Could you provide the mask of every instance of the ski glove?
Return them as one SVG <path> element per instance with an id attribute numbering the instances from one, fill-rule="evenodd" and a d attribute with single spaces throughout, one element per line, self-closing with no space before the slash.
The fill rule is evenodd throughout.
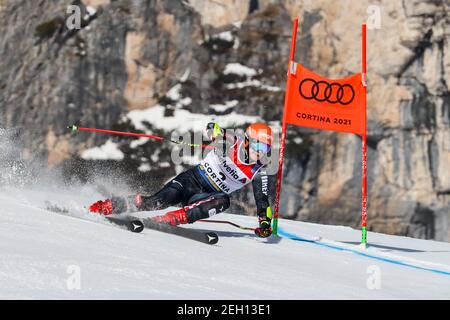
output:
<path id="1" fill-rule="evenodd" d="M 260 237 L 265 238 L 269 237 L 272 233 L 271 223 L 271 219 L 267 217 L 260 217 L 259 220 L 259 228 L 256 228 L 255 230 L 255 234 Z"/>
<path id="2" fill-rule="evenodd" d="M 106 201 L 101 201 L 101 200 L 94 203 L 89 207 L 89 211 L 93 213 L 98 213 L 104 215 L 109 215 L 113 213 L 113 205 L 111 200 L 109 199 L 104 200 Z"/>
<path id="3" fill-rule="evenodd" d="M 101 200 L 96 202 L 89 207 L 89 211 L 94 213 L 98 213 L 103 215 L 118 214 L 129 211 L 134 211 L 138 210 L 142 201 L 140 195 L 130 197 L 118 197 L 114 196 L 109 199 L 102 201 Z"/>
<path id="4" fill-rule="evenodd" d="M 224 130 L 220 128 L 218 124 L 210 122 L 210 123 L 207 124 L 206 131 L 206 136 L 207 136 L 209 140 L 214 141 L 217 137 L 225 135 L 224 134 Z"/>

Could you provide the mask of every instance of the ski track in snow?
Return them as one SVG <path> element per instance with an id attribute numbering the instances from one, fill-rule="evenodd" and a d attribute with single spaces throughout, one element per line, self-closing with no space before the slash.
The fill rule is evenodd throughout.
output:
<path id="1" fill-rule="evenodd" d="M 220 238 L 218 245 L 208 245 L 151 230 L 145 230 L 140 234 L 135 234 L 112 225 L 100 217 L 87 213 L 85 207 L 103 196 L 91 190 L 63 190 L 55 187 L 36 190 L 0 189 L 1 212 L 0 217 L 0 299 L 247 299 L 450 299 L 450 276 L 417 268 L 432 269 L 450 272 L 450 243 L 393 236 L 370 232 L 368 236 L 369 245 L 366 250 L 359 249 L 360 231 L 348 227 L 321 225 L 296 221 L 280 220 L 280 234 L 286 237 L 263 239 L 257 238 L 250 232 L 227 225 L 198 222 L 184 227 L 216 231 Z M 242 225 L 256 227 L 256 217 L 221 214 L 210 219 L 229 220 Z M 80 289 L 70 287 L 73 268 L 80 270 Z M 379 271 L 379 288 L 370 288 L 373 267 Z M 47 210 L 47 202 L 69 212 L 56 213 Z M 317 241 L 295 241 L 290 238 L 300 237 L 307 239 L 322 237 Z M 142 217 L 157 214 L 142 212 L 135 215 Z M 410 266 L 389 262 L 382 259 L 396 261 Z"/>

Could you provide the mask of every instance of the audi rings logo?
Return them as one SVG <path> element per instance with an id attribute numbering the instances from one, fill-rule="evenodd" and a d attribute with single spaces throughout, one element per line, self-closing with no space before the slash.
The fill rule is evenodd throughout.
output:
<path id="1" fill-rule="evenodd" d="M 316 81 L 310 78 L 305 78 L 299 85 L 299 92 L 301 96 L 305 99 L 309 100 L 313 99 L 319 102 L 327 102 L 333 104 L 349 105 L 353 101 L 355 97 L 355 92 L 352 86 L 348 84 L 341 85 L 341 84 L 335 82 L 329 83 L 325 81 Z"/>

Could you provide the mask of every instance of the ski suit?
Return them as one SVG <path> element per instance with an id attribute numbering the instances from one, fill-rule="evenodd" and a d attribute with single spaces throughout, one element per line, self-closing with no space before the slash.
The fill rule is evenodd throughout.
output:
<path id="1" fill-rule="evenodd" d="M 259 217 L 265 218 L 270 209 L 268 194 L 268 177 L 264 170 L 264 165 L 260 162 L 249 163 L 248 154 L 245 144 L 245 138 L 229 134 L 224 130 L 223 138 L 216 146 L 222 143 L 221 147 L 210 151 L 198 165 L 180 174 L 165 184 L 163 188 L 151 196 L 141 196 L 133 198 L 133 204 L 141 211 L 159 210 L 179 204 L 183 206 L 187 214 L 188 224 L 200 219 L 204 219 L 226 210 L 230 205 L 230 194 L 240 189 L 251 182 L 253 187 L 253 191 Z M 112 198 L 116 212 L 129 211 L 130 201 L 121 201 L 117 198 Z"/>

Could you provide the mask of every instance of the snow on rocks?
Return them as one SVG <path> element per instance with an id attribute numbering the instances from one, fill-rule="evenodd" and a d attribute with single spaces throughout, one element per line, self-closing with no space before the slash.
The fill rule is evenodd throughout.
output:
<path id="1" fill-rule="evenodd" d="M 234 111 L 225 115 L 214 115 L 208 114 L 194 113 L 182 108 L 192 103 L 192 99 L 188 97 L 184 97 L 181 93 L 182 86 L 179 82 L 167 92 L 166 96 L 171 101 L 170 106 L 176 105 L 171 116 L 166 116 L 166 112 L 167 107 L 160 104 L 141 110 L 134 110 L 125 115 L 122 121 L 130 121 L 136 129 L 147 132 L 149 128 L 148 124 L 155 129 L 160 129 L 169 132 L 176 131 L 180 133 L 184 133 L 193 131 L 202 132 L 206 124 L 213 121 L 220 122 L 222 126 L 227 127 L 237 126 L 262 120 L 257 116 L 251 116 L 239 114 Z M 238 105 L 238 100 L 226 101 L 224 105 L 218 104 L 214 104 L 209 107 L 218 112 L 222 112 L 232 108 Z M 139 139 L 133 143 L 132 147 L 136 147 L 146 142 Z"/>
<path id="2" fill-rule="evenodd" d="M 147 163 L 141 163 L 139 167 L 138 166 L 138 171 L 143 172 L 147 172 L 151 170 L 151 166 Z"/>
<path id="3" fill-rule="evenodd" d="M 165 107 L 160 105 L 159 105 L 142 110 L 133 110 L 126 115 L 126 119 L 130 120 L 135 127 L 140 130 L 145 131 L 149 128 L 145 125 L 146 122 L 152 125 L 152 127 L 169 132 L 176 130 L 179 132 L 202 131 L 204 128 L 206 123 L 214 121 L 219 122 L 224 127 L 229 127 L 243 125 L 243 124 L 261 121 L 260 117 L 256 116 L 251 116 L 239 114 L 234 111 L 225 115 L 216 115 L 193 113 L 187 110 L 181 109 L 175 109 L 173 115 L 169 117 L 164 117 Z"/>
<path id="4" fill-rule="evenodd" d="M 123 160 L 124 154 L 119 150 L 118 145 L 110 140 L 108 140 L 105 144 L 99 147 L 96 147 L 85 150 L 80 157 L 86 160 Z"/>
<path id="5" fill-rule="evenodd" d="M 220 39 L 224 41 L 231 42 L 235 41 L 234 40 L 234 38 L 231 32 L 232 31 L 225 31 L 213 36 L 213 38 Z"/>
<path id="6" fill-rule="evenodd" d="M 188 97 L 183 98 L 181 94 L 181 89 L 182 87 L 180 83 L 178 83 L 167 92 L 166 97 L 168 98 L 175 103 L 175 107 L 181 107 L 189 105 L 192 103 L 192 98 Z"/>
<path id="7" fill-rule="evenodd" d="M 213 110 L 220 113 L 226 112 L 228 110 L 233 108 L 238 105 L 239 101 L 237 100 L 232 100 L 230 101 L 226 101 L 225 104 L 211 104 L 210 107 Z"/>
<path id="8" fill-rule="evenodd" d="M 259 80 L 251 79 L 253 80 L 249 80 L 242 82 L 227 84 L 226 87 L 228 89 L 240 89 L 248 87 L 254 87 L 262 89 L 268 91 L 276 92 L 281 91 L 281 88 L 274 86 L 267 85 L 263 84 Z"/>
<path id="9" fill-rule="evenodd" d="M 235 41 L 235 37 L 232 32 L 231 30 L 227 30 L 214 34 L 206 35 L 203 41 L 199 42 L 199 45 L 201 45 L 207 42 L 216 41 L 221 41 L 230 43 L 234 43 Z"/>
<path id="10" fill-rule="evenodd" d="M 86 6 L 86 10 L 88 14 L 88 15 L 92 16 L 96 14 L 97 12 L 97 11 L 94 7 L 90 6 Z"/>
<path id="11" fill-rule="evenodd" d="M 94 7 L 90 6 L 86 6 L 86 15 L 84 17 L 85 20 L 89 20 L 96 15 L 97 11 Z"/>
<path id="12" fill-rule="evenodd" d="M 258 72 L 254 69 L 248 67 L 239 63 L 228 63 L 225 67 L 223 74 L 227 75 L 230 74 L 234 74 L 242 76 L 251 77 L 255 76 Z"/>
<path id="13" fill-rule="evenodd" d="M 233 74 L 241 77 L 245 77 L 245 81 L 238 82 L 234 83 L 230 83 L 226 85 L 226 89 L 242 89 L 248 87 L 253 87 L 268 91 L 277 92 L 281 91 L 281 88 L 276 86 L 267 85 L 256 79 L 252 79 L 254 76 L 262 74 L 263 70 L 261 69 L 256 70 L 252 68 L 246 66 L 239 63 L 230 63 L 225 66 L 223 73 L 224 75 L 228 75 Z"/>
<path id="14" fill-rule="evenodd" d="M 148 142 L 148 138 L 142 137 L 139 138 L 130 142 L 130 148 L 133 149 L 134 149 Z"/>

